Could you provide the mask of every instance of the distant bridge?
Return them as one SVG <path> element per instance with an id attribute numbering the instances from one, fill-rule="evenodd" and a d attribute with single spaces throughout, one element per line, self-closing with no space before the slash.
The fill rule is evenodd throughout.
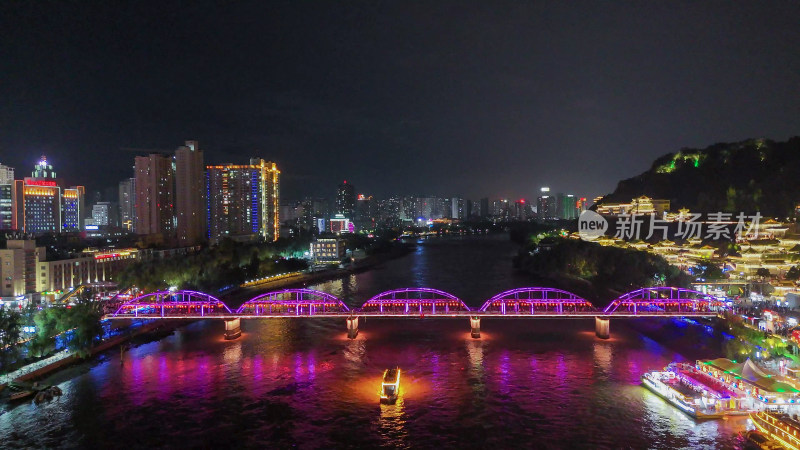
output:
<path id="1" fill-rule="evenodd" d="M 596 318 L 596 332 L 599 337 L 609 338 L 609 318 L 661 317 L 714 317 L 726 308 L 725 303 L 713 297 L 691 289 L 664 287 L 643 288 L 627 293 L 614 300 L 604 309 L 598 309 L 585 299 L 566 291 L 552 288 L 529 287 L 509 290 L 496 295 L 485 301 L 480 308 L 471 308 L 455 295 L 440 290 L 428 288 L 411 288 L 397 289 L 381 293 L 369 299 L 359 308 L 350 308 L 340 299 L 328 293 L 309 289 L 289 289 L 266 293 L 248 300 L 234 311 L 221 300 L 209 294 L 190 290 L 162 291 L 145 294 L 125 302 L 115 312 L 105 315 L 109 319 L 221 319 L 226 321 L 226 337 L 233 338 L 240 336 L 240 319 L 305 318 L 341 317 L 347 319 L 348 334 L 352 339 L 358 334 L 358 317 L 415 318 L 435 317 L 452 318 L 470 318 L 473 337 L 480 337 L 480 321 L 481 317 L 502 318 Z"/>

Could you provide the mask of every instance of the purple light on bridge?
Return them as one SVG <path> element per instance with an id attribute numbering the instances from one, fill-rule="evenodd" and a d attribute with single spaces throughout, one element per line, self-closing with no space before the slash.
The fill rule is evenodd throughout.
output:
<path id="1" fill-rule="evenodd" d="M 473 309 L 453 294 L 433 288 L 403 288 L 383 292 L 366 301 L 361 308 L 350 309 L 338 298 L 325 292 L 308 289 L 289 289 L 262 294 L 245 302 L 234 312 L 221 300 L 209 294 L 191 290 L 159 291 L 139 296 L 122 304 L 109 318 L 228 318 L 232 316 L 249 317 L 291 317 L 381 315 L 416 316 L 433 315 L 454 317 L 471 315 L 502 316 L 572 316 L 576 317 L 657 315 L 674 316 L 713 315 L 726 308 L 724 302 L 692 289 L 665 287 L 643 288 L 625 294 L 614 300 L 603 310 L 596 309 L 590 302 L 568 291 L 543 287 L 527 287 L 509 290 L 493 296 L 479 308 Z"/>
<path id="2" fill-rule="evenodd" d="M 312 315 L 316 312 L 350 312 L 349 308 L 338 298 L 325 292 L 308 289 L 287 289 L 263 294 L 253 298 L 244 303 L 236 310 L 236 314 L 269 315 L 291 311 L 298 315 Z"/>
<path id="3" fill-rule="evenodd" d="M 502 314 L 534 314 L 538 312 L 558 313 L 571 312 L 591 312 L 596 310 L 590 302 L 570 292 L 553 288 L 528 287 L 509 290 L 498 294 L 486 301 L 479 310 L 483 312 L 498 312 Z"/>
<path id="4" fill-rule="evenodd" d="M 471 311 L 469 307 L 460 299 L 454 295 L 441 290 L 430 288 L 405 288 L 387 291 L 379 294 L 366 301 L 359 310 L 373 312 L 407 314 L 430 314 Z"/>
<path id="5" fill-rule="evenodd" d="M 141 295 L 122 304 L 112 316 L 118 316 L 135 317 L 157 316 L 176 309 L 187 310 L 202 315 L 215 313 L 217 308 L 224 308 L 223 313 L 232 313 L 227 305 L 219 299 L 211 295 L 196 291 L 181 290 L 177 291 L 158 291 Z M 156 313 L 147 313 L 147 309 L 156 310 Z M 139 314 L 140 309 L 143 313 Z M 155 300 L 145 301 L 149 299 Z"/>
<path id="6" fill-rule="evenodd" d="M 692 289 L 669 287 L 652 287 L 639 289 L 625 294 L 611 302 L 604 310 L 604 314 L 611 314 L 624 311 L 636 313 L 640 312 L 659 313 L 685 313 L 708 312 L 724 308 L 725 304 L 714 297 Z"/>

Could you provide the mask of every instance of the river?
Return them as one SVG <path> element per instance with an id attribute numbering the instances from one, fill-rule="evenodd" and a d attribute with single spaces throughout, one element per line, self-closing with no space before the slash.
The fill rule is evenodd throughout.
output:
<path id="1" fill-rule="evenodd" d="M 344 319 L 279 319 L 243 321 L 243 337 L 234 341 L 223 341 L 221 321 L 195 322 L 158 341 L 140 344 L 123 355 L 113 350 L 90 361 L 53 374 L 45 381 L 60 385 L 65 395 L 48 405 L 0 405 L 0 447 L 135 448 L 225 448 L 248 447 L 279 448 L 386 447 L 419 448 L 733 448 L 739 445 L 735 434 L 746 426 L 744 419 L 696 422 L 639 385 L 640 373 L 680 359 L 720 357 L 693 349 L 670 349 L 612 320 L 610 340 L 596 339 L 592 320 L 483 319 L 481 340 L 470 339 L 467 319 L 370 319 L 361 323 L 358 339 L 347 340 Z M 511 269 L 511 257 L 517 248 L 504 235 L 487 237 L 435 238 L 422 242 L 413 253 L 366 272 L 308 287 L 333 293 L 354 307 L 380 292 L 401 287 L 433 287 L 455 294 L 474 307 L 498 292 L 530 284 Z M 378 405 L 378 391 L 383 368 L 398 365 L 402 368 L 401 398 L 395 406 Z"/>

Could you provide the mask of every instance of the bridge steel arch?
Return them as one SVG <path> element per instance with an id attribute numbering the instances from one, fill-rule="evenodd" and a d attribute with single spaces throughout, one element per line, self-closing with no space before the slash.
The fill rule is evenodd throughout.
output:
<path id="1" fill-rule="evenodd" d="M 588 301 L 570 292 L 554 288 L 526 287 L 509 290 L 499 293 L 486 301 L 479 310 L 480 312 L 508 315 L 518 314 L 523 315 L 534 315 L 538 313 L 555 314 L 587 313 L 597 312 L 596 308 Z"/>
<path id="2" fill-rule="evenodd" d="M 415 313 L 437 315 L 465 313 L 471 312 L 470 308 L 460 299 L 454 295 L 441 290 L 429 288 L 405 288 L 387 291 L 379 294 L 366 301 L 360 309 L 361 312 L 370 313 L 407 315 Z"/>
<path id="3" fill-rule="evenodd" d="M 253 298 L 244 303 L 235 312 L 244 316 L 254 317 L 273 316 L 298 316 L 305 315 L 312 316 L 317 313 L 338 313 L 349 314 L 351 310 L 338 298 L 325 292 L 309 289 L 287 289 L 266 293 Z"/>
<path id="4" fill-rule="evenodd" d="M 689 315 L 696 314 L 710 315 L 724 308 L 725 304 L 714 297 L 692 289 L 672 287 L 653 287 L 634 290 L 621 296 L 613 301 L 604 309 L 603 314 L 608 315 L 650 315 L 684 313 Z"/>
<path id="5" fill-rule="evenodd" d="M 230 315 L 231 311 L 225 303 L 212 295 L 196 291 L 186 290 L 160 291 L 144 294 L 123 303 L 111 316 L 115 318 L 131 318 L 164 317 L 201 316 Z"/>

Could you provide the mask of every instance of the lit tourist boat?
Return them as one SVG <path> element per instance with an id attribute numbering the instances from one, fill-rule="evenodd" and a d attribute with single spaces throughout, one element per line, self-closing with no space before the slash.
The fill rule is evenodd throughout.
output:
<path id="1" fill-rule="evenodd" d="M 380 394 L 380 403 L 394 404 L 398 397 L 399 391 L 400 369 L 396 367 L 397 368 L 386 369 L 384 372 Z"/>
<path id="2" fill-rule="evenodd" d="M 719 403 L 716 399 L 702 396 L 698 391 L 696 387 L 691 385 L 674 371 L 654 371 L 645 373 L 641 378 L 644 386 L 654 393 L 658 395 L 689 415 L 696 419 L 712 419 L 724 417 L 724 413 L 719 407 Z"/>
<path id="3" fill-rule="evenodd" d="M 794 450 L 800 450 L 800 423 L 787 414 L 765 411 L 750 413 L 750 418 L 757 429 L 771 440 L 775 441 L 784 448 Z"/>
<path id="4" fill-rule="evenodd" d="M 748 444 L 745 448 L 755 448 L 763 450 L 781 450 L 785 448 L 775 441 L 770 439 L 764 434 L 756 430 L 753 430 L 741 433 Z"/>

